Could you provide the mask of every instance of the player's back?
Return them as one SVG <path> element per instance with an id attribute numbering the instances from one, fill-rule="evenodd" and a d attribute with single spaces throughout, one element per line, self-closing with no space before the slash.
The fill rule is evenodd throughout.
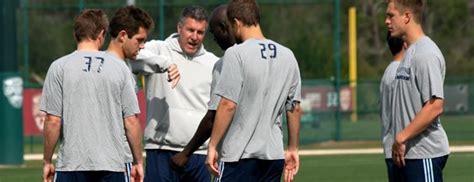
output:
<path id="1" fill-rule="evenodd" d="M 123 171 L 124 156 L 123 141 L 124 130 L 123 119 L 125 116 L 139 112 L 138 107 L 134 108 L 137 102 L 132 83 L 131 76 L 124 62 L 104 52 L 76 51 L 59 59 L 52 64 L 48 73 L 49 82 L 57 80 L 60 83 L 59 88 L 47 87 L 44 91 L 54 93 L 56 89 L 60 89 L 59 98 L 53 99 L 47 99 L 45 104 L 52 105 L 58 103 L 50 100 L 61 99 L 62 111 L 59 111 L 62 118 L 62 131 L 63 139 L 60 144 L 59 155 L 57 167 L 59 171 L 96 170 Z M 46 111 L 55 109 L 46 107 Z"/>
<path id="2" fill-rule="evenodd" d="M 297 62 L 291 50 L 271 40 L 266 39 L 262 40 L 252 39 L 246 41 L 235 48 L 242 54 L 239 54 L 243 68 L 243 92 L 244 90 L 242 100 L 261 100 L 269 108 L 264 112 L 275 112 L 274 107 L 281 107 L 285 101 L 292 83 L 296 77 L 299 77 L 299 72 Z M 275 116 L 271 118 L 265 118 L 274 120 Z"/>
<path id="3" fill-rule="evenodd" d="M 265 39 L 260 40 L 254 39 L 250 39 L 238 45 L 233 46 L 227 50 L 224 56 L 222 73 L 217 85 L 215 93 L 236 102 L 238 106 L 231 125 L 222 146 L 223 161 L 229 162 L 234 161 L 239 158 L 279 159 L 283 159 L 283 148 L 281 126 L 281 117 L 284 110 L 287 99 L 291 97 L 299 90 L 301 82 L 297 62 L 291 50 L 271 40 Z M 220 85 L 228 85 L 223 87 Z M 221 89 L 225 87 L 229 89 Z"/>

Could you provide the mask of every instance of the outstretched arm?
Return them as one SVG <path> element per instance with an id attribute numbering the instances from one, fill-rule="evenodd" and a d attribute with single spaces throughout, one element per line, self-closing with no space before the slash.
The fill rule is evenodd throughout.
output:
<path id="1" fill-rule="evenodd" d="M 301 110 L 299 103 L 295 103 L 293 109 L 288 111 L 287 112 L 288 137 L 288 147 L 285 153 L 285 157 L 284 180 L 285 182 L 289 181 L 293 181 L 294 177 L 297 173 L 299 168 L 299 157 L 298 153 L 299 137 L 300 122 Z"/>
<path id="2" fill-rule="evenodd" d="M 48 114 L 44 123 L 44 144 L 43 165 L 43 181 L 45 182 L 49 182 L 53 180 L 53 178 L 55 171 L 54 165 L 52 163 L 52 158 L 54 151 L 55 148 L 59 138 L 61 127 L 61 119 L 60 117 Z"/>
<path id="3" fill-rule="evenodd" d="M 153 50 L 145 48 L 146 49 L 141 49 L 138 55 L 137 54 L 137 59 L 133 61 L 129 61 L 132 67 L 132 72 L 135 73 L 147 74 L 154 73 L 165 73 L 169 67 L 172 63 L 169 57 L 161 55 L 158 54 L 157 50 Z"/>
<path id="4" fill-rule="evenodd" d="M 171 162 L 171 166 L 176 170 L 182 170 L 187 163 L 189 159 L 190 156 L 211 136 L 212 128 L 213 125 L 216 112 L 215 110 L 208 110 L 208 111 L 201 121 L 198 128 L 195 133 L 191 140 L 181 152 L 172 157 Z"/>
<path id="5" fill-rule="evenodd" d="M 130 62 L 132 71 L 133 73 L 147 75 L 157 73 L 163 73 L 167 72 L 168 76 L 168 80 L 171 84 L 172 88 L 176 86 L 180 79 L 180 74 L 177 65 L 172 62 L 169 57 L 157 54 L 157 50 L 156 50 L 151 47 L 147 48 L 140 50 L 138 57 L 137 55 L 137 60 Z"/>

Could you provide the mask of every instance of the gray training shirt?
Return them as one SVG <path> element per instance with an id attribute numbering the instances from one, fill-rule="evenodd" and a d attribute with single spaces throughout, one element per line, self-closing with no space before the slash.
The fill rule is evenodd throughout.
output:
<path id="1" fill-rule="evenodd" d="M 444 99 L 443 85 L 445 76 L 445 61 L 441 52 L 437 46 L 430 38 L 425 36 L 421 38 L 407 49 L 405 56 L 397 69 L 395 84 L 393 106 L 391 116 L 394 125 L 392 132 L 393 136 L 408 126 L 415 117 L 416 114 L 420 112 L 424 104 L 432 98 L 439 98 Z M 422 133 L 406 142 L 406 159 L 412 159 L 433 158 L 443 156 L 449 154 L 449 146 L 447 136 L 441 124 L 439 116 L 433 120 L 433 121 Z"/>
<path id="2" fill-rule="evenodd" d="M 215 94 L 214 95 L 214 90 L 220 75 L 221 74 L 223 59 L 221 58 L 215 63 L 212 74 L 211 91 L 210 100 L 208 104 L 208 110 L 217 110 L 217 107 L 221 99 L 221 97 Z"/>
<path id="3" fill-rule="evenodd" d="M 281 128 L 282 116 L 286 109 L 290 110 L 293 109 L 295 103 L 300 101 L 301 95 L 301 82 L 299 70 L 297 62 L 291 50 L 273 41 L 266 39 L 262 40 L 250 39 L 238 45 L 235 45 L 227 50 L 223 58 L 223 62 L 222 71 L 215 88 L 214 93 L 232 101 L 238 105 L 227 132 L 220 143 L 219 155 L 221 161 L 228 162 L 234 162 L 246 158 L 253 158 L 265 160 L 269 160 L 284 159 L 284 154 L 283 137 Z"/>
<path id="4" fill-rule="evenodd" d="M 123 118 L 140 113 L 139 109 L 131 74 L 124 62 L 103 52 L 96 52 L 76 51 L 53 62 L 48 71 L 44 86 L 40 109 L 49 114 L 61 117 L 62 122 L 57 164 L 57 171 L 84 171 L 96 170 L 124 172 L 125 155 L 124 146 L 124 127 Z"/>
<path id="5" fill-rule="evenodd" d="M 382 125 L 382 138 L 384 153 L 385 158 L 391 158 L 391 154 L 392 150 L 391 150 L 394 139 L 394 137 L 392 133 L 393 127 L 392 123 L 390 119 L 390 115 L 392 111 L 392 98 L 394 86 L 394 82 L 396 74 L 396 71 L 401 61 L 392 61 L 386 68 L 380 83 L 380 96 L 379 100 L 380 110 L 380 114 Z"/>

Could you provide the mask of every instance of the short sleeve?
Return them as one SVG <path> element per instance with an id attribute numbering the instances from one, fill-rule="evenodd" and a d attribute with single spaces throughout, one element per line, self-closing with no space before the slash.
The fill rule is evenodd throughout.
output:
<path id="1" fill-rule="evenodd" d="M 63 92 L 63 79 L 62 74 L 63 76 L 63 71 L 61 66 L 59 62 L 55 61 L 51 65 L 48 71 L 43 87 L 42 94 L 42 98 L 40 104 L 40 110 L 52 115 L 59 116 L 57 117 L 62 117 L 63 103 L 62 104 Z"/>
<path id="2" fill-rule="evenodd" d="M 293 77 L 291 80 L 291 85 L 290 89 L 285 105 L 287 110 L 289 111 L 294 109 L 295 105 L 301 101 L 301 85 L 302 87 L 300 73 L 298 65 L 296 63 L 295 69 L 294 67 Z"/>
<path id="3" fill-rule="evenodd" d="M 225 53 L 223 58 L 222 69 L 221 73 L 214 89 L 213 93 L 217 95 L 225 98 L 237 103 L 239 98 L 241 89 L 243 84 L 243 68 L 241 63 L 239 57 L 234 48 L 229 48 Z"/>
<path id="4" fill-rule="evenodd" d="M 218 106 L 221 99 L 222 98 L 218 95 L 213 93 L 211 93 L 210 102 L 209 100 L 208 106 L 208 110 L 217 110 L 217 106 Z"/>
<path id="5" fill-rule="evenodd" d="M 212 77 L 211 90 L 210 100 L 208 104 L 208 110 L 217 110 L 217 107 L 221 99 L 222 98 L 218 95 L 217 95 L 214 93 L 215 87 L 220 76 L 220 74 L 222 70 L 222 59 L 221 59 L 214 64 L 214 65 Z"/>
<path id="6" fill-rule="evenodd" d="M 125 77 L 124 83 L 121 92 L 121 103 L 123 119 L 124 118 L 140 113 L 137 96 L 136 97 L 134 81 L 132 76 L 127 69 L 124 73 Z"/>
<path id="7" fill-rule="evenodd" d="M 439 98 L 444 99 L 444 94 L 443 89 L 445 68 L 442 60 L 434 55 L 428 55 L 424 54 L 426 55 L 421 55 L 416 58 L 414 62 L 415 66 L 414 72 L 417 85 L 421 95 L 423 102 L 426 102 L 432 98 Z"/>

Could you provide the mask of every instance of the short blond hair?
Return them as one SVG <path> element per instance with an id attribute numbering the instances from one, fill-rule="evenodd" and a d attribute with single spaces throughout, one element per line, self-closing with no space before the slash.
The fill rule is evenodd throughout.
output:
<path id="1" fill-rule="evenodd" d="M 387 0 L 388 3 L 393 2 L 395 5 L 398 11 L 401 12 L 408 9 L 409 10 L 413 13 L 415 21 L 419 23 L 421 23 L 423 17 L 423 13 L 426 5 L 425 0 Z"/>

